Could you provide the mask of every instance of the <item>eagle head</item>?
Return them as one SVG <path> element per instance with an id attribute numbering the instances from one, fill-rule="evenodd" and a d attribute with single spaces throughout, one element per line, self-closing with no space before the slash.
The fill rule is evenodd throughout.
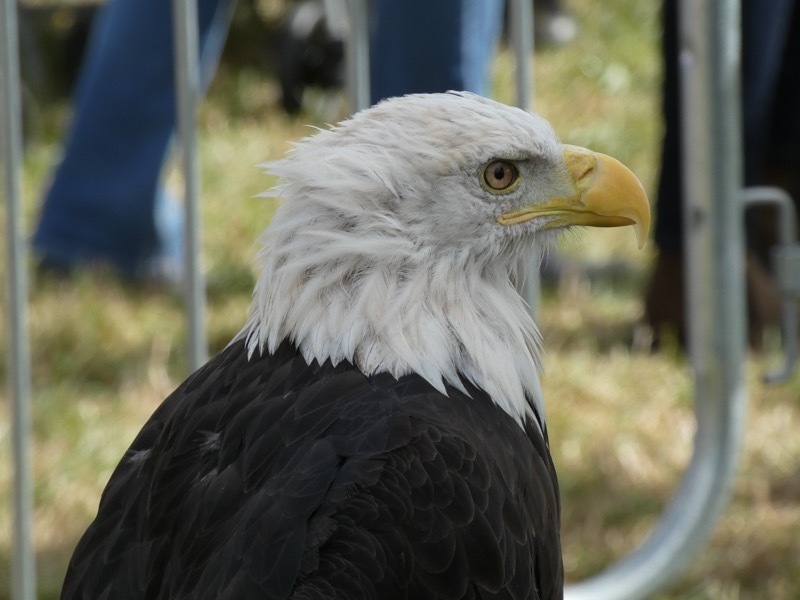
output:
<path id="1" fill-rule="evenodd" d="M 463 391 L 465 379 L 488 392 L 495 402 L 521 423 L 531 417 L 544 427 L 544 412 L 539 381 L 539 334 L 528 309 L 513 285 L 520 264 L 538 259 L 559 230 L 575 225 L 604 226 L 634 225 L 641 247 L 649 229 L 650 212 L 646 195 L 637 178 L 615 159 L 581 148 L 561 144 L 551 126 L 541 116 L 470 93 L 420 94 L 390 99 L 297 143 L 287 157 L 266 166 L 279 180 L 267 194 L 283 200 L 263 238 L 261 268 L 249 319 L 241 335 L 247 336 L 250 352 L 273 351 L 286 338 L 296 345 L 309 361 L 349 361 L 367 375 L 387 371 L 398 377 L 415 371 L 445 394 L 447 383 Z"/>

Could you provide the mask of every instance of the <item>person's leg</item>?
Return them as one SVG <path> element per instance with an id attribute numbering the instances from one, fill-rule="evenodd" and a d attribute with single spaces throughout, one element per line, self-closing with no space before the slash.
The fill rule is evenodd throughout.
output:
<path id="1" fill-rule="evenodd" d="M 503 0 L 376 0 L 372 3 L 371 81 L 372 101 L 376 102 L 384 98 L 418 92 L 442 92 L 450 90 L 466 90 L 481 94 L 488 94 L 491 61 L 494 55 L 501 30 Z"/>
<path id="2" fill-rule="evenodd" d="M 762 181 L 764 163 L 770 144 L 771 122 L 776 100 L 792 16 L 794 0 L 761 0 L 757 2 L 743 2 L 742 7 L 742 107 L 745 177 L 744 185 L 760 185 Z"/>
<path id="3" fill-rule="evenodd" d="M 786 38 L 786 45 L 783 52 L 781 70 L 775 95 L 775 100 L 770 117 L 770 145 L 765 153 L 766 167 L 771 171 L 779 171 L 780 181 L 794 197 L 796 201 L 800 201 L 800 2 L 795 1 Z"/>
<path id="4" fill-rule="evenodd" d="M 654 239 L 661 252 L 677 256 L 682 254 L 683 235 L 682 220 L 682 168 L 681 99 L 680 78 L 678 58 L 678 0 L 664 0 L 662 19 L 663 26 L 662 47 L 663 72 L 662 107 L 664 122 L 664 132 L 661 151 L 661 166 L 656 197 Z"/>
<path id="5" fill-rule="evenodd" d="M 50 188 L 45 198 L 38 228 L 34 238 L 34 248 L 43 263 L 68 268 L 83 262 L 108 262 L 126 275 L 136 275 L 158 249 L 159 242 L 155 219 L 155 207 L 159 178 L 176 120 L 171 3 L 160 0 L 112 0 L 101 12 L 95 25 L 77 87 L 73 121 L 65 146 L 63 160 L 57 168 Z M 232 2 L 217 0 L 200 0 L 198 6 L 204 74 L 213 73 L 227 28 Z"/>
<path id="6" fill-rule="evenodd" d="M 646 318 L 653 331 L 654 341 L 658 341 L 663 329 L 672 330 L 681 340 L 685 332 L 684 294 L 682 262 L 683 256 L 682 156 L 681 97 L 678 55 L 678 0 L 665 0 L 662 7 L 663 36 L 662 41 L 663 77 L 662 90 L 662 110 L 664 121 L 664 132 L 661 149 L 661 167 L 656 194 L 654 240 L 659 251 L 645 295 Z"/>

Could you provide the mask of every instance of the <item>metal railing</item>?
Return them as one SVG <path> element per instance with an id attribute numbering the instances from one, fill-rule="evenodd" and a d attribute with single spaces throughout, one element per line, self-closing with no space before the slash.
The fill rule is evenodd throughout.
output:
<path id="1" fill-rule="evenodd" d="M 11 400 L 11 427 L 13 472 L 12 497 L 12 596 L 20 600 L 32 600 L 36 597 L 35 554 L 32 533 L 33 492 L 30 448 L 32 440 L 30 366 L 27 326 L 28 318 L 27 304 L 28 296 L 24 240 L 22 233 L 22 207 L 20 189 L 20 179 L 22 156 L 21 105 L 18 34 L 16 0 L 3 0 L 0 15 L 0 108 L 2 110 L 0 127 L 5 203 L 6 207 L 7 283 L 6 290 L 8 331 L 9 393 Z"/>
<path id="2" fill-rule="evenodd" d="M 797 216 L 794 201 L 787 192 L 780 188 L 756 186 L 744 189 L 740 195 L 745 209 L 761 205 L 774 206 L 778 211 L 778 243 L 771 253 L 773 272 L 781 300 L 781 339 L 783 348 L 784 362 L 781 369 L 764 374 L 765 383 L 778 383 L 786 380 L 796 371 L 798 358 L 798 304 L 797 300 L 800 295 L 800 247 L 797 236 Z"/>
<path id="3" fill-rule="evenodd" d="M 744 349 L 744 303 L 741 204 L 730 200 L 739 195 L 740 143 L 738 96 L 738 0 L 710 0 L 704 3 L 683 0 L 681 29 L 684 90 L 686 180 L 686 244 L 689 260 L 687 304 L 690 317 L 690 355 L 695 374 L 695 407 L 697 427 L 693 457 L 674 496 L 649 538 L 637 549 L 601 573 L 585 581 L 567 587 L 566 596 L 571 600 L 642 599 L 675 578 L 707 539 L 718 516 L 727 501 L 741 445 L 746 399 L 743 377 Z M 21 156 L 18 55 L 15 0 L 3 0 L 0 22 L 0 81 L 2 85 L 2 142 L 6 203 L 10 393 L 12 401 L 14 476 L 13 595 L 20 600 L 35 599 L 35 560 L 31 534 L 30 397 L 24 240 L 21 234 L 19 179 Z M 204 286 L 199 261 L 199 174 L 194 121 L 200 86 L 198 74 L 196 8 L 193 0 L 173 0 L 180 125 L 187 204 L 187 314 L 189 329 L 189 363 L 195 368 L 205 359 Z M 351 106 L 358 109 L 368 103 L 368 60 L 365 1 L 347 0 L 352 29 L 348 54 Z M 530 0 L 513 0 L 520 106 L 530 107 L 532 88 L 529 70 L 533 32 Z"/>
<path id="4" fill-rule="evenodd" d="M 739 192 L 742 184 L 739 94 L 740 56 L 739 0 L 711 0 L 704 2 L 681 0 L 679 25 L 682 92 L 684 181 L 684 213 L 689 355 L 694 372 L 696 429 L 693 456 L 676 492 L 648 539 L 637 549 L 595 577 L 568 588 L 566 597 L 570 600 L 644 599 L 679 575 L 707 539 L 728 499 L 742 443 L 746 404 L 744 373 L 745 326 L 743 221 Z"/>

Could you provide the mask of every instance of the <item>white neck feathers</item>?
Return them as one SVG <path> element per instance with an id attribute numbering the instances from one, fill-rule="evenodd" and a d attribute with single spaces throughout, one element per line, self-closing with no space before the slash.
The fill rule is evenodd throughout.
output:
<path id="1" fill-rule="evenodd" d="M 256 286 L 249 319 L 241 333 L 247 340 L 249 353 L 264 349 L 273 352 L 286 338 L 296 345 L 308 361 L 349 361 L 367 375 L 386 371 L 396 377 L 416 372 L 443 393 L 445 382 L 463 391 L 462 376 L 487 392 L 501 408 L 522 424 L 534 412 L 543 429 L 544 409 L 539 379 L 539 334 L 527 307 L 512 286 L 506 267 L 479 265 L 464 251 L 433 255 L 414 247 L 406 238 L 391 234 L 394 224 L 389 221 L 359 236 L 332 228 L 299 229 L 295 220 L 304 219 L 285 204 L 265 234 L 260 277 Z"/>

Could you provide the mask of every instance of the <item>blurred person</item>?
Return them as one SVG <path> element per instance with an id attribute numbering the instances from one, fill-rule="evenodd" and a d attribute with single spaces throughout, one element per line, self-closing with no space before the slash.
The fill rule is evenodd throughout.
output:
<path id="1" fill-rule="evenodd" d="M 101 10 L 94 25 L 76 88 L 73 119 L 66 138 L 63 155 L 45 195 L 33 246 L 43 271 L 69 272 L 80 264 L 109 264 L 124 276 L 180 279 L 182 271 L 183 225 L 181 206 L 161 187 L 160 176 L 176 126 L 172 4 L 163 0 L 111 0 Z M 209 83 L 222 50 L 235 0 L 198 0 L 198 16 L 202 80 Z"/>
<path id="2" fill-rule="evenodd" d="M 759 2 L 742 2 L 742 61 L 741 84 L 744 186 L 777 185 L 784 188 L 797 200 L 800 195 L 800 9 L 796 0 L 766 0 Z M 659 253 L 645 299 L 647 318 L 656 336 L 663 327 L 673 328 L 681 339 L 685 333 L 683 270 L 683 226 L 682 213 L 683 179 L 678 36 L 678 0 L 666 0 L 664 4 L 662 50 L 664 62 L 663 106 L 665 123 L 660 177 L 658 183 L 654 237 Z M 751 343 L 757 346 L 763 325 L 777 319 L 778 297 L 767 267 L 768 248 L 775 241 L 766 215 L 748 210 L 746 225 L 748 251 L 746 276 Z"/>

